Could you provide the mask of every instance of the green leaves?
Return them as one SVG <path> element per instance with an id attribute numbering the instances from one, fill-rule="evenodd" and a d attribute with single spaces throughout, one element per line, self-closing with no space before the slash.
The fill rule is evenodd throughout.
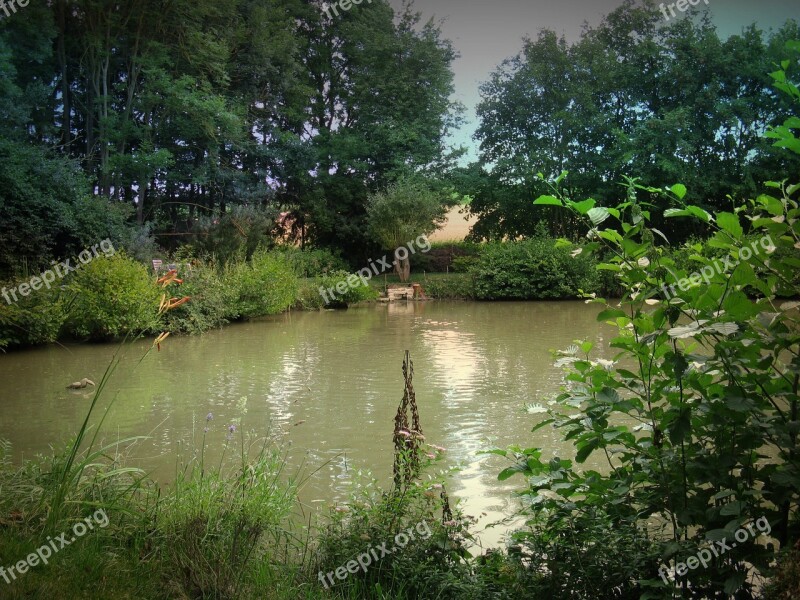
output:
<path id="1" fill-rule="evenodd" d="M 593 452 L 599 448 L 601 444 L 602 438 L 598 436 L 592 436 L 587 440 L 582 440 L 577 443 L 576 463 L 584 463 L 591 454 Z"/>
<path id="2" fill-rule="evenodd" d="M 529 492 L 537 494 L 532 512 L 545 508 L 554 519 L 567 519 L 603 507 L 622 521 L 628 516 L 639 522 L 656 515 L 678 523 L 680 530 L 659 540 L 675 561 L 696 554 L 699 540 L 685 539 L 682 528 L 708 532 L 708 539 L 731 540 L 743 523 L 773 511 L 775 496 L 800 503 L 800 491 L 788 489 L 800 471 L 797 457 L 787 450 L 800 442 L 800 428 L 786 420 L 787 409 L 800 410 L 796 389 L 797 365 L 788 363 L 800 348 L 800 322 L 794 302 L 784 303 L 775 297 L 800 297 L 797 251 L 800 208 L 791 195 L 800 189 L 780 182 L 750 204 L 712 215 L 696 205 L 666 210 L 666 218 L 687 217 L 716 230 L 709 240 L 695 242 L 681 251 L 667 253 L 655 243 L 666 236 L 649 228 L 650 215 L 638 203 L 637 192 L 686 195 L 682 186 L 659 192 L 629 181 L 626 202 L 608 210 L 591 201 L 574 203 L 552 195 L 546 202 L 558 203 L 593 222 L 592 236 L 614 256 L 597 267 L 614 273 L 627 293 L 621 303 L 603 301 L 596 319 L 617 326 L 617 335 L 597 349 L 582 344 L 560 354 L 556 365 L 566 369 L 564 387 L 546 419 L 574 446 L 576 467 L 559 476 L 549 473 L 529 482 Z M 692 571 L 686 576 L 692 585 L 730 594 L 746 585 L 741 573 L 766 572 L 773 553 L 753 544 L 741 544 L 726 551 L 726 563 L 716 571 Z M 614 210 L 623 218 L 620 230 L 597 228 Z M 668 270 L 677 282 L 669 291 L 669 303 L 661 299 Z M 604 465 L 598 471 L 577 468 L 590 462 Z M 617 351 L 612 357 L 595 355 L 603 349 Z M 758 234 L 770 233 L 769 243 Z M 632 421 L 636 424 L 630 432 L 625 425 Z M 556 494 L 538 494 L 544 488 Z"/>
<path id="3" fill-rule="evenodd" d="M 736 240 L 741 240 L 743 236 L 743 230 L 740 224 L 738 217 L 731 213 L 723 212 L 721 213 L 717 213 L 716 218 L 717 223 L 720 228 L 728 233 Z"/>
<path id="4" fill-rule="evenodd" d="M 766 210 L 770 215 L 775 216 L 783 215 L 785 209 L 783 204 L 780 200 L 769 195 L 763 194 L 756 197 L 756 202 Z"/>
<path id="5" fill-rule="evenodd" d="M 580 215 L 586 215 L 595 207 L 596 201 L 590 198 L 581 202 L 570 202 L 568 206 L 573 209 L 577 211 Z"/>
<path id="6" fill-rule="evenodd" d="M 629 319 L 629 315 L 623 311 L 619 309 L 615 308 L 607 308 L 599 313 L 597 317 L 597 321 L 604 321 L 621 318 L 622 319 Z"/>
<path id="7" fill-rule="evenodd" d="M 522 241 L 486 244 L 482 249 L 478 260 L 472 268 L 476 297 L 483 300 L 509 299 L 516 300 L 576 297 L 581 289 L 591 292 L 597 291 L 599 280 L 593 257 L 582 252 L 573 256 L 564 244 L 558 244 L 557 249 L 550 239 L 533 239 Z"/>
<path id="8" fill-rule="evenodd" d="M 548 195 L 543 195 L 534 200 L 534 205 L 538 205 L 563 206 L 562 201 L 552 196 Z"/>
<path id="9" fill-rule="evenodd" d="M 674 184 L 670 189 L 678 198 L 682 200 L 685 196 L 687 192 L 686 186 L 682 184 Z"/>
<path id="10" fill-rule="evenodd" d="M 691 410 L 684 406 L 677 410 L 668 411 L 665 416 L 665 421 L 669 435 L 670 442 L 674 445 L 678 445 L 691 438 Z"/>
<path id="11" fill-rule="evenodd" d="M 706 223 L 712 222 L 713 218 L 707 211 L 695 206 L 688 206 L 683 209 L 668 209 L 664 211 L 664 216 L 668 218 L 683 216 L 691 216 L 699 219 Z"/>
<path id="12" fill-rule="evenodd" d="M 368 230 L 374 240 L 387 250 L 394 250 L 416 239 L 420 236 L 432 233 L 443 222 L 446 211 L 442 196 L 433 189 L 429 182 L 417 177 L 403 177 L 383 190 L 369 196 L 366 207 Z"/>

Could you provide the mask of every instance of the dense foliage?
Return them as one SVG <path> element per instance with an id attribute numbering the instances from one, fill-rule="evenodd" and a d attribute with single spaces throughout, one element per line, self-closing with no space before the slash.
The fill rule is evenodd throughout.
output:
<path id="1" fill-rule="evenodd" d="M 292 305 L 296 299 L 297 289 L 297 279 L 291 266 L 284 257 L 259 251 L 250 262 L 238 262 L 227 267 L 224 276 L 224 282 L 232 291 L 232 303 L 229 308 L 231 316 L 235 318 L 249 318 L 280 313 Z"/>
<path id="2" fill-rule="evenodd" d="M 52 259 L 77 256 L 80 252 L 104 239 L 109 239 L 118 244 L 129 234 L 125 222 L 130 211 L 123 206 L 110 204 L 101 198 L 90 196 L 87 181 L 75 163 L 35 145 L 3 138 L 0 131 L 0 251 L 0 274 L 37 272 L 47 267 Z"/>
<path id="3" fill-rule="evenodd" d="M 612 359 L 597 358 L 595 341 L 580 341 L 556 354 L 566 376 L 560 393 L 529 412 L 547 413 L 534 424 L 535 446 L 490 450 L 511 460 L 499 479 L 522 475 L 525 523 L 507 548 L 469 557 L 470 522 L 451 506 L 442 482 L 424 473 L 436 456 L 418 422 L 409 362 L 404 365 L 405 391 L 395 424 L 394 485 L 386 492 L 371 484 L 325 520 L 315 547 L 289 515 L 298 491 L 271 439 L 256 446 L 237 421 L 221 425 L 207 415 L 201 448 L 193 448 L 168 491 L 117 461 L 128 440 L 100 448 L 98 413 L 119 354 L 99 383 L 82 426 L 67 452 L 12 467 L 7 445 L 0 441 L 0 555 L 25 556 L 100 506 L 114 516 L 103 531 L 14 585 L 19 596 L 227 598 L 251 597 L 450 598 L 784 598 L 797 596 L 800 514 L 800 184 L 794 181 L 800 163 L 798 65 L 800 31 L 794 21 L 767 35 L 753 27 L 722 41 L 707 19 L 663 22 L 654 2 L 628 0 L 573 45 L 547 30 L 496 71 L 482 89 L 479 163 L 457 170 L 443 143 L 460 110 L 451 98 L 455 51 L 434 22 L 423 23 L 408 5 L 397 14 L 386 0 L 367 1 L 331 19 L 320 0 L 51 1 L 32 4 L 0 24 L 0 275 L 17 291 L 32 275 L 107 238 L 126 251 L 95 258 L 45 289 L 0 303 L 0 349 L 71 338 L 95 340 L 158 334 L 157 349 L 169 333 L 196 332 L 293 309 L 339 308 L 375 297 L 390 276 L 365 284 L 347 264 L 409 243 L 438 226 L 452 185 L 471 196 L 470 211 L 481 217 L 472 237 L 489 243 L 450 244 L 413 256 L 416 269 L 456 273 L 415 274 L 430 297 L 517 300 L 581 297 L 602 307 L 598 319 L 615 328 Z M 328 591 L 316 579 L 402 529 L 421 535 L 403 551 Z M 206 433 L 222 445 L 222 459 L 234 439 L 241 449 L 236 461 L 205 465 Z M 574 456 L 549 456 L 544 428 L 574 443 Z M 179 265 L 176 271 L 154 273 L 147 261 L 162 251 Z M 709 546 L 727 542 L 700 568 L 690 566 Z M 326 290 L 345 289 L 329 302 Z M 604 466 L 582 468 L 592 458 Z"/>
<path id="4" fill-rule="evenodd" d="M 800 429 L 800 322 L 797 301 L 781 301 L 780 296 L 800 297 L 796 276 L 800 261 L 800 184 L 768 181 L 770 191 L 731 211 L 709 212 L 685 201 L 688 189 L 679 183 L 667 189 L 644 187 L 630 180 L 626 200 L 615 207 L 601 208 L 593 200 L 573 201 L 554 184 L 555 193 L 538 198 L 537 204 L 565 207 L 586 224 L 590 241 L 580 253 L 607 247 L 614 255 L 599 267 L 616 273 L 626 292 L 621 302 L 595 299 L 604 308 L 597 318 L 619 328 L 610 346 L 618 351 L 612 360 L 593 358 L 594 343 L 586 340 L 562 351 L 558 362 L 567 372 L 563 389 L 534 431 L 552 425 L 575 445 L 575 463 L 580 464 L 599 452 L 607 463 L 605 471 L 579 469 L 570 459 L 545 456 L 542 447 L 494 451 L 515 461 L 500 477 L 524 474 L 530 483 L 524 494 L 531 499 L 529 530 L 519 533 L 518 542 L 532 549 L 559 523 L 604 512 L 612 528 L 650 536 L 658 544 L 656 552 L 644 558 L 640 569 L 619 582 L 618 589 L 631 597 L 658 598 L 676 594 L 688 599 L 733 595 L 738 598 L 758 598 L 764 581 L 772 574 L 776 540 L 789 553 L 800 536 Z M 674 207 L 664 210 L 664 218 L 695 221 L 710 231 L 709 245 L 723 252 L 721 257 L 694 256 L 688 269 L 665 255 L 661 231 L 653 228 L 651 207 L 639 200 L 639 194 L 658 194 Z M 800 153 L 796 135 L 800 122 L 793 116 L 772 133 L 780 145 Z M 781 69 L 772 76 L 799 107 L 800 93 Z M 697 569 L 697 555 L 717 542 L 720 548 Z M 599 576 L 589 564 L 582 576 L 594 581 Z M 584 543 L 571 541 L 573 553 L 584 555 Z M 568 598 L 577 585 L 573 581 L 560 597 Z M 800 52 L 800 42 L 791 42 L 786 49 Z M 619 597 L 608 589 L 602 597 Z"/>
<path id="5" fill-rule="evenodd" d="M 65 291 L 68 298 L 68 316 L 66 326 L 69 333 L 80 339 L 96 339 L 103 340 L 155 330 L 157 326 L 156 310 L 159 302 L 160 292 L 146 268 L 128 257 L 118 254 L 110 257 L 100 257 L 81 267 L 73 276 Z"/>
<path id="6" fill-rule="evenodd" d="M 174 248 L 175 242 L 194 241 L 200 249 L 229 255 L 238 234 L 249 256 L 275 225 L 273 217 L 283 212 L 283 226 L 291 238 L 344 249 L 350 257 L 363 257 L 371 243 L 366 234 L 365 207 L 368 193 L 381 189 L 405 172 L 440 170 L 448 162 L 443 138 L 457 121 L 459 107 L 451 102 L 453 48 L 433 22 L 423 23 L 411 8 L 394 11 L 385 0 L 374 0 L 332 19 L 325 15 L 322 0 L 182 0 L 166 4 L 152 0 L 80 2 L 60 1 L 33 4 L 0 21 L 0 208 L 36 234 L 19 240 L 0 224 L 0 273 L 14 259 L 32 254 L 39 239 L 60 257 L 67 253 L 66 242 L 52 235 L 54 229 L 76 235 L 69 211 L 87 189 L 102 198 L 106 213 L 116 204 L 135 211 L 138 224 L 154 223 L 164 245 Z M 235 206 L 247 212 L 225 216 Z"/>
<path id="7" fill-rule="evenodd" d="M 0 349 L 49 343 L 54 342 L 59 339 L 62 328 L 67 317 L 66 296 L 59 287 L 42 289 L 25 297 L 21 297 L 18 302 L 9 303 L 0 300 Z M 13 283 L 8 281 L 9 287 L 13 287 Z"/>
<path id="8" fill-rule="evenodd" d="M 552 241 L 547 239 L 532 239 L 525 241 L 487 244 L 481 251 L 478 260 L 471 269 L 474 280 L 476 298 L 483 300 L 514 300 L 575 298 L 581 291 L 588 293 L 598 292 L 599 278 L 593 260 L 580 256 L 574 260 L 566 248 L 555 248 Z"/>
<path id="9" fill-rule="evenodd" d="M 341 268 L 342 260 L 325 251 L 301 251 L 295 248 L 282 248 L 271 251 L 257 250 L 249 261 L 236 256 L 225 263 L 198 260 L 178 264 L 176 279 L 165 282 L 164 287 L 157 284 L 158 275 L 126 255 L 100 256 L 69 274 L 55 285 L 33 291 L 23 297 L 18 291 L 20 285 L 30 281 L 24 278 L 3 282 L 2 288 L 9 300 L 0 301 L 0 349 L 48 343 L 64 338 L 103 340 L 132 335 L 166 332 L 175 333 L 202 333 L 234 321 L 278 314 L 295 306 L 306 310 L 323 308 L 325 304 L 318 288 L 335 286 L 341 281 L 352 282 L 354 276 Z M 348 292 L 339 298 L 344 305 L 377 298 L 378 293 L 368 286 L 348 286 Z M 168 311 L 157 311 L 164 299 L 187 300 Z"/>
<path id="10" fill-rule="evenodd" d="M 386 190 L 378 192 L 370 196 L 366 207 L 368 228 L 372 236 L 384 249 L 393 252 L 423 236 L 427 236 L 437 229 L 444 221 L 446 205 L 441 196 L 432 190 L 426 182 L 405 177 L 388 186 Z M 407 281 L 410 273 L 410 258 L 407 251 L 405 256 L 395 256 L 395 269 L 403 282 Z"/>
<path id="11" fill-rule="evenodd" d="M 600 204 L 613 203 L 623 176 L 638 177 L 659 188 L 681 180 L 688 188 L 687 200 L 709 210 L 728 210 L 730 194 L 738 202 L 757 192 L 757 185 L 776 173 L 796 172 L 800 166 L 798 157 L 777 151 L 760 135 L 768 125 L 777 125 L 789 106 L 786 98 L 776 93 L 767 74 L 783 57 L 783 42 L 800 37 L 797 22 L 789 21 L 779 30 L 766 33 L 753 26 L 722 40 L 708 17 L 679 19 L 666 23 L 655 2 L 640 3 L 626 0 L 597 26 L 587 26 L 578 41 L 570 43 L 553 31 L 544 30 L 535 39 L 527 39 L 521 52 L 498 67 L 482 88 L 482 100 L 478 108 L 480 160 L 459 172 L 460 187 L 474 198 L 468 209 L 480 218 L 472 234 L 477 240 L 533 235 L 538 220 L 547 219 L 553 235 L 579 236 L 580 222 L 572 215 L 542 205 L 531 209 L 530 201 L 548 189 L 535 175 L 540 172 L 551 178 L 566 170 L 571 174 L 563 189 L 573 197 L 595 198 Z M 702 230 L 693 222 L 677 227 L 658 213 L 652 222 L 675 241 Z M 662 208 L 668 207 L 661 197 L 644 192 L 645 198 Z M 790 77 L 797 75 L 797 64 L 786 66 Z"/>

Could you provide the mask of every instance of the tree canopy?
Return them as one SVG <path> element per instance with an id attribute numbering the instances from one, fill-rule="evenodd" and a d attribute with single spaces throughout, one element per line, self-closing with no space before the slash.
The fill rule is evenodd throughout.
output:
<path id="1" fill-rule="evenodd" d="M 112 203 L 134 207 L 138 224 L 153 223 L 166 245 L 203 218 L 224 213 L 233 205 L 290 213 L 291 233 L 303 242 L 342 247 L 352 257 L 366 253 L 371 243 L 365 232 L 365 206 L 368 194 L 389 184 L 404 173 L 442 170 L 449 160 L 444 140 L 461 109 L 449 99 L 453 89 L 451 63 L 457 55 L 434 21 L 424 22 L 409 6 L 396 13 L 385 0 L 377 0 L 329 19 L 322 10 L 322 2 L 298 0 L 179 0 L 165 4 L 151 0 L 133 0 L 122 4 L 105 0 L 57 1 L 33 4 L 0 23 L 0 138 L 33 146 L 86 181 L 85 190 Z M 19 210 L 20 199 L 2 193 L 6 209 Z M 3 165 L 5 178 L 17 178 L 12 165 Z"/>
<path id="2" fill-rule="evenodd" d="M 682 183 L 690 190 L 687 199 L 709 209 L 730 209 L 730 196 L 740 200 L 756 192 L 757 184 L 775 173 L 797 171 L 799 160 L 775 151 L 760 135 L 788 109 L 788 100 L 775 94 L 768 75 L 784 57 L 784 42 L 800 37 L 798 26 L 793 20 L 768 35 L 752 26 L 723 41 L 707 16 L 694 20 L 687 18 L 665 24 L 659 10 L 651 2 L 642 6 L 627 0 L 596 27 L 587 27 L 574 45 L 546 29 L 535 39 L 526 39 L 521 52 L 498 67 L 481 89 L 482 99 L 478 107 L 480 159 L 458 175 L 465 189 L 474 197 L 470 210 L 480 218 L 473 237 L 490 239 L 533 234 L 538 220 L 547 219 L 554 234 L 574 234 L 577 230 L 569 217 L 543 206 L 531 211 L 529 200 L 547 191 L 537 173 L 551 179 L 568 170 L 566 193 L 572 197 L 591 197 L 610 206 L 624 193 L 619 185 L 624 176 L 638 177 L 656 187 Z"/>

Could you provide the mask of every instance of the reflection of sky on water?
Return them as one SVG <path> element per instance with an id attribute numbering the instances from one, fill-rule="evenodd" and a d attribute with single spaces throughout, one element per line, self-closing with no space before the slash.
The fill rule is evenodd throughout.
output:
<path id="1" fill-rule="evenodd" d="M 400 303 L 339 312 L 295 313 L 226 328 L 197 337 L 173 338 L 135 367 L 149 342 L 131 347 L 108 391 L 119 393 L 103 431 L 107 441 L 138 435 L 151 436 L 131 450 L 132 462 L 145 468 L 160 482 L 170 482 L 178 465 L 199 453 L 204 442 L 207 465 L 234 455 L 240 439 L 226 440 L 230 423 L 253 435 L 273 435 L 285 441 L 289 459 L 288 472 L 309 476 L 300 494 L 305 507 L 319 507 L 346 500 L 354 481 L 365 479 L 368 471 L 384 486 L 391 481 L 393 419 L 403 391 L 401 365 L 405 350 L 410 349 L 415 368 L 414 384 L 427 441 L 448 449 L 437 471 L 460 465 L 462 470 L 448 477 L 451 498 L 461 500 L 466 513 L 480 518 L 479 527 L 513 513 L 516 502 L 511 493 L 525 486 L 522 478 L 499 482 L 496 474 L 507 465 L 500 457 L 476 455 L 494 445 L 541 446 L 546 457 L 573 453 L 550 429 L 529 432 L 542 415 L 526 413 L 525 403 L 546 403 L 560 386 L 561 371 L 553 366 L 550 350 L 564 348 L 580 337 L 600 341 L 607 330 L 594 320 L 598 308 L 580 303 Z M 63 390 L 65 383 L 87 376 L 98 380 L 116 347 L 95 345 L 64 349 L 49 348 L 0 356 L 0 377 L 31 382 L 13 389 L 0 418 L 0 437 L 10 438 L 17 458 L 49 450 L 48 445 L 67 439 L 79 426 L 91 397 Z M 501 529 L 483 535 L 484 546 L 499 542 Z"/>

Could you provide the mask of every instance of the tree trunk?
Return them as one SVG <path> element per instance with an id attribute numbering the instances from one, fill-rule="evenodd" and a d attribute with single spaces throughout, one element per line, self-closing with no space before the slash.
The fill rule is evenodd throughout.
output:
<path id="1" fill-rule="evenodd" d="M 67 9 L 65 0 L 60 0 L 58 4 L 57 19 L 58 23 L 57 54 L 61 76 L 61 85 L 63 109 L 62 130 L 62 143 L 64 152 L 68 155 L 71 155 L 71 115 L 72 109 L 70 83 L 65 44 L 66 28 L 66 11 Z"/>
<path id="2" fill-rule="evenodd" d="M 395 259 L 394 263 L 395 271 L 399 278 L 402 283 L 406 283 L 409 279 L 410 275 L 410 261 L 408 257 L 404 259 Z"/>

